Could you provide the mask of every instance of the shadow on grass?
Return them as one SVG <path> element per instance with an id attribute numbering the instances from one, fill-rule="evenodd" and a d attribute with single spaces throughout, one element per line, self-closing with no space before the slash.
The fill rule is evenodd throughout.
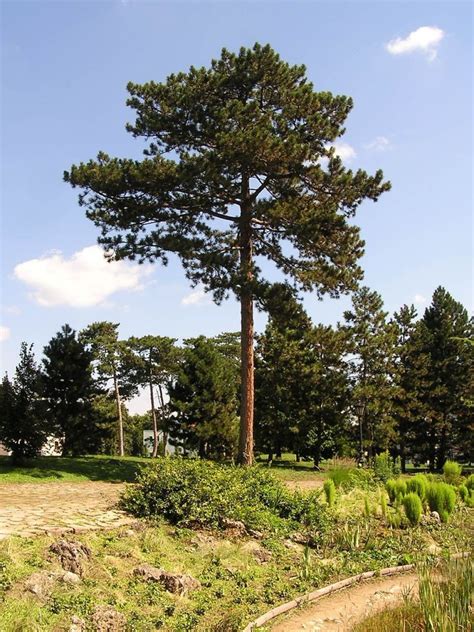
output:
<path id="1" fill-rule="evenodd" d="M 40 457 L 28 460 L 20 466 L 14 466 L 8 457 L 0 457 L 0 482 L 32 482 L 36 479 L 39 481 L 84 480 L 114 482 L 133 482 L 142 466 L 151 463 L 150 459 L 102 457 Z"/>

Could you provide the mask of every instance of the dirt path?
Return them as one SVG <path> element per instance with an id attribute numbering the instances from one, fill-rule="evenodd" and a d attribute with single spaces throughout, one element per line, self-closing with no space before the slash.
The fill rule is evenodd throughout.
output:
<path id="1" fill-rule="evenodd" d="M 17 484 L 0 484 L 0 539 L 13 535 L 30 536 L 47 532 L 56 533 L 71 531 L 77 532 L 92 529 L 111 528 L 131 523 L 133 519 L 120 511 L 115 506 L 125 485 L 100 482 L 83 482 L 79 483 Z"/>
<path id="2" fill-rule="evenodd" d="M 379 578 L 368 581 L 330 595 L 301 610 L 295 610 L 293 616 L 289 615 L 271 628 L 272 632 L 349 632 L 356 623 L 364 619 L 371 614 L 388 606 L 392 606 L 401 600 L 403 594 L 411 590 L 416 590 L 417 580 L 416 574 L 409 573 L 383 579 Z"/>

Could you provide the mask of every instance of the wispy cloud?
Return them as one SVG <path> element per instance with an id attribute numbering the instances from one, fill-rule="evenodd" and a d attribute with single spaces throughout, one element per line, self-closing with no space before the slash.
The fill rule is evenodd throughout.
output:
<path id="1" fill-rule="evenodd" d="M 103 304 L 107 298 L 119 291 L 143 289 L 142 281 L 152 270 L 151 266 L 143 266 L 122 261 L 107 261 L 104 250 L 95 245 L 83 249 L 75 253 L 68 259 L 60 252 L 55 252 L 41 258 L 28 260 L 17 265 L 14 270 L 14 276 L 32 289 L 31 296 L 40 306 L 51 307 L 63 305 L 78 308 L 89 307 Z"/>
<path id="2" fill-rule="evenodd" d="M 202 305 L 211 303 L 211 299 L 209 295 L 205 292 L 203 288 L 197 288 L 185 296 L 181 300 L 181 304 L 185 306 Z"/>
<path id="3" fill-rule="evenodd" d="M 331 145 L 334 149 L 335 154 L 345 163 L 352 161 L 357 155 L 355 150 L 350 144 L 342 142 L 337 142 L 337 141 Z"/>
<path id="4" fill-rule="evenodd" d="M 19 315 L 21 314 L 21 310 L 18 306 L 14 305 L 9 305 L 11 306 L 5 306 L 3 309 L 4 312 L 11 315 Z"/>
<path id="5" fill-rule="evenodd" d="M 424 296 L 420 294 L 416 294 L 414 297 L 413 302 L 414 300 L 415 305 L 421 305 L 419 306 L 426 304 L 427 300 Z"/>
<path id="6" fill-rule="evenodd" d="M 433 61 L 437 56 L 438 46 L 446 34 L 443 30 L 434 26 L 423 26 L 411 32 L 404 38 L 398 37 L 390 41 L 386 44 L 386 49 L 391 55 L 411 54 L 409 53 L 419 52 L 425 55 L 429 61 Z"/>
<path id="7" fill-rule="evenodd" d="M 10 328 L 0 325 L 0 342 L 3 342 L 9 339 L 11 334 L 11 332 Z"/>
<path id="8" fill-rule="evenodd" d="M 365 150 L 381 152 L 389 150 L 392 146 L 388 138 L 384 136 L 377 136 L 374 140 L 364 145 Z"/>

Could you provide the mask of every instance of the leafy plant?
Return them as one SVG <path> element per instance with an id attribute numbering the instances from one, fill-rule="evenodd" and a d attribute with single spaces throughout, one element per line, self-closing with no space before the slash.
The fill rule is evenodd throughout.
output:
<path id="1" fill-rule="evenodd" d="M 245 468 L 221 465 L 207 461 L 176 458 L 159 458 L 154 465 L 142 471 L 135 485 L 127 490 L 122 499 L 122 506 L 136 516 L 161 517 L 172 523 L 184 526 L 197 524 L 217 528 L 227 519 L 242 521 L 247 527 L 257 529 L 287 529 L 304 526 L 321 534 L 325 530 L 327 522 L 324 509 L 319 503 L 318 495 L 314 493 L 305 495 L 292 493 L 268 471 L 257 467 Z"/>
<path id="2" fill-rule="evenodd" d="M 407 488 L 407 492 L 411 492 L 417 494 L 422 501 L 426 498 L 426 492 L 429 482 L 423 474 L 418 474 L 409 479 L 406 484 Z"/>
<path id="3" fill-rule="evenodd" d="M 334 505 L 336 494 L 336 488 L 333 479 L 328 479 L 324 482 L 323 486 L 327 504 L 330 508 Z"/>
<path id="4" fill-rule="evenodd" d="M 387 449 L 386 451 L 379 454 L 375 456 L 373 469 L 376 478 L 384 483 L 386 483 L 388 479 L 398 475 L 400 473 L 400 469 L 396 462 L 392 459 Z"/>
<path id="5" fill-rule="evenodd" d="M 444 464 L 443 468 L 443 472 L 444 478 L 446 482 L 452 484 L 456 484 L 459 480 L 461 476 L 462 472 L 462 466 L 454 461 L 447 460 Z"/>
<path id="6" fill-rule="evenodd" d="M 430 510 L 438 512 L 442 521 L 446 522 L 453 511 L 456 503 L 456 494 L 453 487 L 443 482 L 439 482 L 437 483 L 430 483 L 427 488 L 426 497 Z"/>
<path id="7" fill-rule="evenodd" d="M 420 497 L 415 492 L 410 492 L 403 497 L 402 503 L 407 517 L 411 525 L 414 526 L 419 523 L 422 512 L 422 503 Z"/>
<path id="8" fill-rule="evenodd" d="M 407 492 L 407 485 L 405 481 L 401 479 L 389 479 L 386 483 L 385 487 L 389 496 L 390 501 L 393 505 L 397 500 L 401 500 Z"/>
<path id="9" fill-rule="evenodd" d="M 470 474 L 465 483 L 466 487 L 470 490 L 474 490 L 474 474 Z"/>

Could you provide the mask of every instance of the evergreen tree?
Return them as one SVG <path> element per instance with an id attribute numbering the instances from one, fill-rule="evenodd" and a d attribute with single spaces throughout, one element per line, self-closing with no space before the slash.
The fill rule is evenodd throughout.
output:
<path id="1" fill-rule="evenodd" d="M 47 402 L 47 418 L 51 427 L 62 440 L 63 455 L 76 455 L 96 452 L 100 439 L 100 430 L 93 422 L 92 403 L 98 391 L 92 376 L 92 362 L 93 356 L 76 337 L 76 333 L 67 323 L 50 341 L 43 351 L 45 357 L 43 361 L 43 376 L 44 396 Z"/>
<path id="2" fill-rule="evenodd" d="M 42 395 L 41 373 L 34 359 L 33 346 L 23 342 L 21 346 L 19 363 L 16 368 L 13 384 L 9 380 L 7 375 L 3 378 L 0 394 L 0 440 L 11 453 L 12 459 L 15 463 L 21 463 L 26 458 L 36 456 L 45 442 L 48 434 L 48 427 L 45 418 L 45 405 Z"/>
<path id="3" fill-rule="evenodd" d="M 137 365 L 135 359 L 126 342 L 119 340 L 118 335 L 118 324 L 104 321 L 91 324 L 79 333 L 79 340 L 92 354 L 99 379 L 106 386 L 111 380 L 115 400 L 118 429 L 118 437 L 119 455 L 124 457 L 125 449 L 122 399 L 127 399 L 135 395 L 138 389 L 137 380 Z"/>
<path id="4" fill-rule="evenodd" d="M 423 426 L 426 415 L 426 408 L 423 403 L 421 395 L 427 384 L 427 367 L 428 357 L 423 353 L 420 336 L 420 324 L 417 320 L 417 312 L 414 306 L 404 305 L 399 311 L 395 313 L 393 321 L 396 328 L 396 337 L 393 379 L 394 383 L 393 398 L 393 415 L 396 425 L 398 452 L 401 458 L 401 470 L 405 473 L 407 456 L 418 458 L 420 453 L 418 440 L 419 428 Z"/>
<path id="5" fill-rule="evenodd" d="M 353 413 L 358 420 L 360 432 L 360 452 L 368 451 L 371 458 L 377 450 L 392 447 L 397 440 L 392 408 L 394 386 L 392 377 L 396 337 L 396 330 L 393 324 L 387 321 L 387 314 L 383 309 L 383 302 L 379 294 L 370 290 L 365 286 L 354 293 L 352 310 L 344 312 L 347 330 L 350 337 L 349 351 L 352 355 L 350 362 L 350 369 L 352 384 L 352 399 Z"/>
<path id="6" fill-rule="evenodd" d="M 87 216 L 103 231 L 99 241 L 119 259 L 158 260 L 167 264 L 169 251 L 178 255 L 192 284 L 202 283 L 218 303 L 232 290 L 241 304 L 241 400 L 239 462 L 249 464 L 253 458 L 253 406 L 254 400 L 253 303 L 262 299 L 268 285 L 255 259 L 264 257 L 272 262 L 300 289 L 335 296 L 354 289 L 362 275 L 358 262 L 363 253 L 363 241 L 351 219 L 364 199 L 375 200 L 390 187 L 379 170 L 373 177 L 360 170 L 346 170 L 331 144 L 344 133 L 344 123 L 353 105 L 350 98 L 314 91 L 303 66 L 289 66 L 270 47 L 257 44 L 251 49 L 242 48 L 237 55 L 223 50 L 220 59 L 212 61 L 210 68 L 195 68 L 168 77 L 165 83 L 128 84 L 129 105 L 137 111 L 137 120 L 127 128 L 133 135 L 150 141 L 143 161 L 113 158 L 101 152 L 96 160 L 73 167 L 63 176 L 70 184 L 81 188 L 80 203 L 87 208 Z"/>
<path id="7" fill-rule="evenodd" d="M 234 383 L 228 378 L 232 368 L 229 359 L 219 352 L 212 340 L 201 336 L 194 339 L 185 340 L 181 363 L 176 374 L 176 380 L 169 386 L 170 406 L 175 415 L 171 417 L 172 421 L 170 431 L 173 444 L 183 447 L 185 452 L 197 451 L 201 457 L 217 458 L 234 455 L 238 429 L 237 406 Z"/>
<path id="8" fill-rule="evenodd" d="M 441 469 L 446 459 L 455 447 L 463 453 L 472 441 L 472 412 L 466 402 L 466 397 L 472 388 L 474 360 L 473 347 L 462 342 L 458 338 L 466 338 L 470 340 L 474 339 L 474 322 L 469 317 L 466 309 L 458 302 L 442 287 L 438 287 L 434 292 L 431 305 L 426 309 L 420 323 L 421 348 L 427 359 L 427 381 L 422 393 L 422 400 L 426 408 L 424 422 L 418 427 L 417 440 L 425 446 L 431 470 Z"/>
<path id="9" fill-rule="evenodd" d="M 128 340 L 128 344 L 137 357 L 137 382 L 142 386 L 147 386 L 149 390 L 153 433 L 153 446 L 152 457 L 156 457 L 158 453 L 159 438 L 158 433 L 158 424 L 155 400 L 155 388 L 157 388 L 161 421 L 161 430 L 165 434 L 162 451 L 166 452 L 166 424 L 165 413 L 166 409 L 164 393 L 165 386 L 175 371 L 177 360 L 177 353 L 175 345 L 176 339 L 166 337 L 149 335 L 138 338 L 134 336 Z"/>

